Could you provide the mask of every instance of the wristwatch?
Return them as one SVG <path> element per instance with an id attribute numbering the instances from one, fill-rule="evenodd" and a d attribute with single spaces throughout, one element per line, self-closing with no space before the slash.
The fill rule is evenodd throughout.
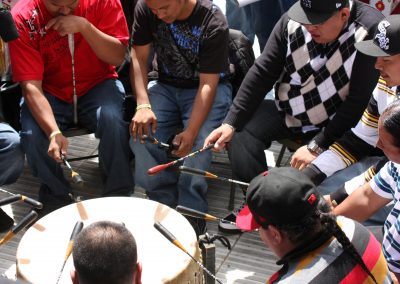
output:
<path id="1" fill-rule="evenodd" d="M 325 151 L 323 148 L 319 147 L 315 140 L 311 140 L 307 146 L 307 149 L 311 152 L 316 154 L 319 155 Z"/>

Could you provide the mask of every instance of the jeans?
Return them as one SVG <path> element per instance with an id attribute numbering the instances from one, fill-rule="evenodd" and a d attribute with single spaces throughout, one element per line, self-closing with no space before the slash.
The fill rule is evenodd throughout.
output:
<path id="1" fill-rule="evenodd" d="M 234 29 L 241 30 L 253 44 L 255 35 L 257 36 L 261 52 L 262 52 L 271 32 L 283 13 L 285 13 L 297 0 L 261 0 L 243 7 L 238 7 L 234 0 L 226 0 L 226 15 L 229 27 Z"/>
<path id="2" fill-rule="evenodd" d="M 100 83 L 78 99 L 78 117 L 79 125 L 95 133 L 96 138 L 100 138 L 99 147 L 99 164 L 104 183 L 103 196 L 118 195 L 129 196 L 132 192 L 134 187 L 133 176 L 131 172 L 129 158 L 129 140 L 128 123 L 123 120 L 123 105 L 125 92 L 120 80 L 109 79 Z M 37 123 L 23 99 L 21 105 L 21 121 L 22 127 L 21 140 L 32 174 L 40 179 L 42 183 L 39 193 L 39 199 L 46 200 L 46 196 L 58 197 L 63 198 L 71 191 L 70 183 L 65 179 L 61 166 L 47 154 L 49 143 L 48 138 Z M 73 126 L 73 104 L 67 103 L 50 94 L 44 93 L 51 106 L 58 126 L 61 131 Z"/>
<path id="3" fill-rule="evenodd" d="M 131 148 L 135 155 L 135 181 L 137 185 L 145 189 L 149 198 L 174 208 L 178 205 L 189 207 L 203 212 L 207 212 L 208 208 L 206 197 L 207 189 L 207 184 L 205 178 L 188 174 L 178 174 L 176 167 L 171 167 L 152 176 L 147 175 L 147 170 L 157 165 L 167 163 L 168 159 L 166 151 L 153 144 L 147 143 L 143 144 L 137 139 L 135 143 L 131 138 Z M 178 129 L 187 127 L 196 95 L 198 90 L 196 89 L 182 89 L 155 81 L 151 81 L 148 86 L 150 103 L 157 118 L 157 129 L 153 135 L 159 142 L 167 142 L 168 139 L 176 134 Z M 230 84 L 224 83 L 220 83 L 217 88 L 217 93 L 211 110 L 199 131 L 194 143 L 192 151 L 202 148 L 205 139 L 211 131 L 219 126 L 223 120 L 231 103 L 231 88 Z M 183 165 L 203 170 L 208 170 L 210 166 L 212 155 L 211 151 L 206 151 L 192 157 L 185 159 Z"/>
<path id="4" fill-rule="evenodd" d="M 0 123 L 0 185 L 10 184 L 16 181 L 18 177 L 22 174 L 24 166 L 24 155 L 20 143 L 20 139 L 18 133 L 11 127 L 5 123 Z"/>

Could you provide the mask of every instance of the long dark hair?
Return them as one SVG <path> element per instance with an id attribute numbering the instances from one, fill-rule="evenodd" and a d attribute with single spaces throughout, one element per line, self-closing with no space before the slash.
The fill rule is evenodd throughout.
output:
<path id="1" fill-rule="evenodd" d="M 280 230 L 285 231 L 290 241 L 294 243 L 301 243 L 311 238 L 317 234 L 333 235 L 342 246 L 344 251 L 357 263 L 361 266 L 364 271 L 370 276 L 375 284 L 377 282 L 374 276 L 370 271 L 362 258 L 354 246 L 337 223 L 336 216 L 332 213 L 330 208 L 322 197 L 317 207 L 313 214 L 307 217 L 298 225 L 274 225 Z"/>

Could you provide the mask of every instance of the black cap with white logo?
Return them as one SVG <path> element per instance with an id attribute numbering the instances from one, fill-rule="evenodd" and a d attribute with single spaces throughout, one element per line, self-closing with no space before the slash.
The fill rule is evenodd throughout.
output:
<path id="1" fill-rule="evenodd" d="M 368 40 L 360 42 L 355 44 L 355 47 L 361 52 L 367 55 L 375 57 L 382 57 L 395 55 L 400 53 L 400 15 L 392 15 L 387 18 L 379 23 L 374 35 L 373 40 Z"/>
<path id="2" fill-rule="evenodd" d="M 336 13 L 336 12 L 345 7 L 348 6 L 348 0 L 299 0 L 290 8 L 288 12 L 288 16 L 293 20 L 302 24 L 309 24 L 314 25 L 323 23 Z"/>

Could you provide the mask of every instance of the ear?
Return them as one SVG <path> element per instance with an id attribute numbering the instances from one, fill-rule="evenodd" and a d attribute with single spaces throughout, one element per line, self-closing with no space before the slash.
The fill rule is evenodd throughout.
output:
<path id="1" fill-rule="evenodd" d="M 76 270 L 74 269 L 73 268 L 70 272 L 70 276 L 73 284 L 79 284 L 78 276 Z"/>
<path id="2" fill-rule="evenodd" d="M 273 225 L 269 225 L 269 231 L 272 243 L 275 245 L 279 245 L 282 244 L 283 240 L 284 240 L 284 236 L 281 231 L 274 226 Z"/>
<path id="3" fill-rule="evenodd" d="M 142 272 L 142 263 L 138 261 L 136 267 L 135 277 L 134 284 L 142 284 L 141 280 Z"/>
<path id="4" fill-rule="evenodd" d="M 343 8 L 341 11 L 340 10 L 342 20 L 344 21 L 348 21 L 348 20 L 350 16 L 350 8 L 348 7 Z"/>

